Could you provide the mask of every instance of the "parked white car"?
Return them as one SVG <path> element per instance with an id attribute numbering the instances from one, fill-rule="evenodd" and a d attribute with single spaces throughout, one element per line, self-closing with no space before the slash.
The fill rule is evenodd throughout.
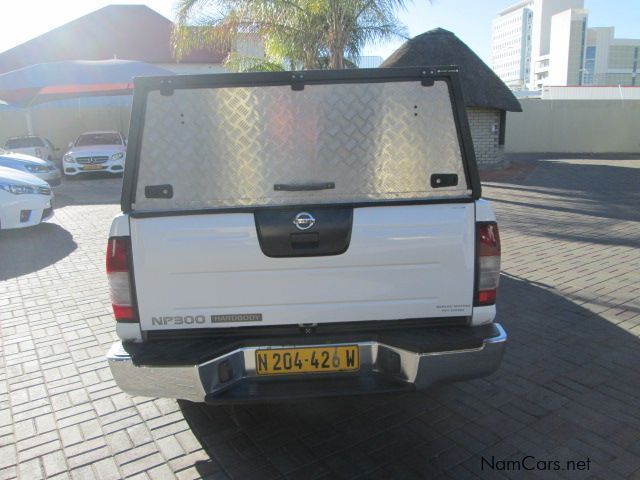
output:
<path id="1" fill-rule="evenodd" d="M 0 167 L 10 168 L 32 174 L 45 181 L 52 186 L 58 186 L 61 182 L 61 172 L 52 161 L 38 158 L 20 153 L 10 152 L 0 149 Z"/>
<path id="2" fill-rule="evenodd" d="M 12 152 L 21 153 L 39 158 L 45 160 L 54 161 L 56 157 L 56 152 L 57 150 L 47 138 L 35 135 L 28 135 L 30 136 L 12 137 L 7 140 L 5 144 L 5 149 Z"/>
<path id="3" fill-rule="evenodd" d="M 126 141 L 118 131 L 99 131 L 82 133 L 70 146 L 70 150 L 63 156 L 63 173 L 67 176 L 74 176 L 82 173 L 105 172 L 116 174 L 123 174 L 126 151 Z"/>
<path id="4" fill-rule="evenodd" d="M 43 180 L 31 174 L 0 166 L 0 229 L 7 229 L 20 228 L 37 225 L 53 216 L 52 202 L 53 194 L 49 185 Z"/>

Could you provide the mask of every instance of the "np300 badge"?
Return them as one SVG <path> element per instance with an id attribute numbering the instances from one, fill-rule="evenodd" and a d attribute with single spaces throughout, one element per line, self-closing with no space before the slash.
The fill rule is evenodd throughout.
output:
<path id="1" fill-rule="evenodd" d="M 295 217 L 293 221 L 294 225 L 300 230 L 305 230 L 309 229 L 315 225 L 315 219 L 310 213 L 306 212 L 299 212 Z"/>

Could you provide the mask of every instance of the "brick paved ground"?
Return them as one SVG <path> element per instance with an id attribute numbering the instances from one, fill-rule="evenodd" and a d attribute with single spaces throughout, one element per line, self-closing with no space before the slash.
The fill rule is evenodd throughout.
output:
<path id="1" fill-rule="evenodd" d="M 55 220 L 34 230 L 0 232 L 0 479 L 21 478 L 283 478 L 492 478 L 640 478 L 640 249 L 640 160 L 540 160 L 527 178 L 486 185 L 485 196 L 494 202 L 501 224 L 504 248 L 499 315 L 511 338 L 501 371 L 488 378 L 438 387 L 421 394 L 317 401 L 295 404 L 215 408 L 168 400 L 127 397 L 115 386 L 103 357 L 114 336 L 103 269 L 103 250 L 110 220 L 117 211 L 118 179 L 72 181 L 59 190 Z M 590 460 L 589 472 L 518 472 L 482 470 L 481 458 L 516 461 L 529 454 L 540 460 Z"/>

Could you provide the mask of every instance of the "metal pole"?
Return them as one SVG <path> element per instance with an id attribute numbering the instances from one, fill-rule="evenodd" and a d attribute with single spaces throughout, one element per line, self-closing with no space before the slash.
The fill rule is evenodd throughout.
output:
<path id="1" fill-rule="evenodd" d="M 31 110 L 30 106 L 28 106 L 25 111 L 26 122 L 27 130 L 27 134 L 30 135 L 34 135 L 32 120 Z"/>

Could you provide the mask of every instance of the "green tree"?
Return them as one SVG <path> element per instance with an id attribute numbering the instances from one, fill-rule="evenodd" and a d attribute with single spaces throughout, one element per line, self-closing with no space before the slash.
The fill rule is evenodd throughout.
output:
<path id="1" fill-rule="evenodd" d="M 174 34 L 176 58 L 180 58 L 193 49 L 209 47 L 234 51 L 235 46 L 244 39 L 258 39 L 264 46 L 266 58 L 245 56 L 233 52 L 227 61 L 228 67 L 239 71 L 289 69 L 348 68 L 359 55 L 365 45 L 397 38 L 406 38 L 406 30 L 395 14 L 406 6 L 407 1 L 403 0 L 177 0 L 177 20 Z"/>

